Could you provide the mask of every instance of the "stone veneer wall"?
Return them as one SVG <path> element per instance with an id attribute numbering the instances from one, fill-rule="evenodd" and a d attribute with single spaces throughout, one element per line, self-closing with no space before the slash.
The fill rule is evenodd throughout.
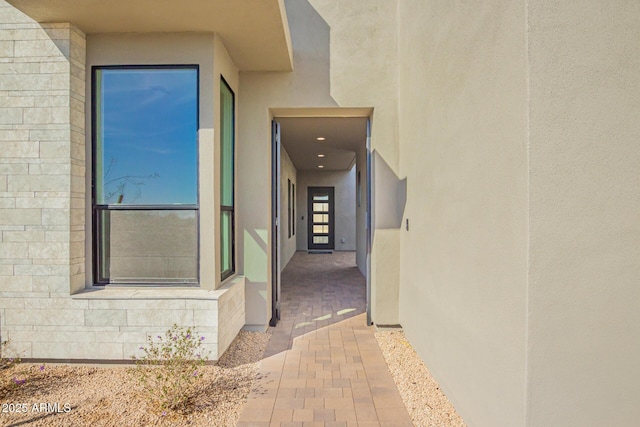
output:
<path id="1" fill-rule="evenodd" d="M 5 2 L 0 0 L 0 339 L 10 339 L 10 351 L 24 358 L 61 359 L 100 359 L 117 360 L 128 359 L 146 340 L 147 335 L 161 333 L 175 323 L 184 326 L 193 326 L 204 337 L 211 359 L 218 359 L 244 324 L 244 278 L 237 278 L 214 292 L 195 288 L 153 289 L 138 290 L 122 288 L 101 290 L 85 289 L 85 202 L 86 198 L 85 179 L 85 70 L 86 48 L 84 34 L 70 24 L 37 24 Z"/>
<path id="2" fill-rule="evenodd" d="M 174 324 L 194 327 L 199 334 L 205 337 L 204 346 L 211 360 L 216 360 L 228 347 L 244 324 L 244 278 L 240 277 L 214 291 L 194 288 L 148 289 L 111 288 L 104 290 L 82 292 L 73 296 L 71 301 L 75 306 L 74 312 L 76 326 L 58 327 L 55 342 L 44 342 L 39 349 L 40 342 L 48 339 L 36 326 L 35 331 L 27 333 L 36 349 L 46 354 L 48 358 L 63 359 L 107 359 L 126 360 L 135 355 L 140 355 L 139 347 L 145 343 L 148 335 L 154 336 L 162 334 Z M 74 343 L 70 354 L 69 342 Z"/>
<path id="3" fill-rule="evenodd" d="M 69 294 L 84 287 L 84 234 L 85 230 L 84 207 L 85 188 L 84 112 L 85 90 L 84 71 L 85 35 L 69 24 L 38 25 L 4 2 L 0 2 L 0 306 L 2 339 L 11 338 L 20 354 L 29 357 L 33 355 L 31 343 L 19 342 L 16 336 L 33 329 L 33 322 L 47 327 L 69 323 L 75 314 L 75 304 L 68 300 Z"/>

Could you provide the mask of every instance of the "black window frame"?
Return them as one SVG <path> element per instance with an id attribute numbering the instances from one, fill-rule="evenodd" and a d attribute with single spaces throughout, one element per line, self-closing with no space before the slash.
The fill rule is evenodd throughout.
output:
<path id="1" fill-rule="evenodd" d="M 220 74 L 220 85 L 221 83 L 220 96 L 222 93 L 222 86 L 224 85 L 231 95 L 232 100 L 231 141 L 231 146 L 232 160 L 231 169 L 232 183 L 231 194 L 232 206 L 222 204 L 222 175 L 223 171 L 222 167 L 224 159 L 222 153 L 222 114 L 223 110 L 222 105 L 222 97 L 220 97 L 220 131 L 221 129 L 220 143 L 220 220 L 219 224 L 220 228 L 220 262 L 222 267 L 222 258 L 224 249 L 222 245 L 223 238 L 222 233 L 222 228 L 223 212 L 231 212 L 230 237 L 230 253 L 231 267 L 227 270 L 221 270 L 221 282 L 235 274 L 236 270 L 235 248 L 236 244 L 235 215 L 235 139 L 236 111 L 235 113 L 236 104 L 236 97 L 235 93 L 224 77 Z"/>
<path id="2" fill-rule="evenodd" d="M 287 214 L 288 220 L 288 238 L 292 238 L 292 184 L 291 179 L 287 179 L 288 183 L 287 201 L 288 205 L 288 210 Z"/>
<path id="3" fill-rule="evenodd" d="M 97 102 L 98 98 L 96 80 L 98 70 L 126 70 L 185 69 L 192 69 L 196 71 L 196 128 L 198 132 L 200 128 L 200 64 L 128 64 L 126 65 L 94 65 L 91 69 L 91 172 L 92 222 L 92 276 L 94 286 L 105 286 L 109 285 L 126 286 L 155 286 L 164 287 L 171 286 L 198 287 L 200 283 L 200 181 L 199 140 L 196 136 L 196 188 L 197 204 L 166 204 L 124 205 L 102 204 L 96 203 L 96 175 L 97 159 L 96 154 L 97 130 Z M 108 278 L 102 277 L 100 273 L 101 269 L 99 264 L 101 240 L 100 230 L 100 213 L 105 210 L 110 211 L 137 211 L 152 210 L 163 211 L 190 210 L 195 211 L 196 225 L 196 282 L 181 281 L 152 283 L 148 282 L 113 282 Z"/>

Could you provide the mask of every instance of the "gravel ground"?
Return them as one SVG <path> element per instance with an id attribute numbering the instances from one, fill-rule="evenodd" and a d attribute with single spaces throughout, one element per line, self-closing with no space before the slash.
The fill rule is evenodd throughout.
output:
<path id="1" fill-rule="evenodd" d="M 437 384 L 424 364 L 406 339 L 402 331 L 376 331 L 375 336 L 386 360 L 404 403 L 407 408 L 415 426 L 422 427 L 462 427 L 467 426 Z"/>
<path id="2" fill-rule="evenodd" d="M 5 426 L 116 426 L 232 426 L 236 424 L 250 390 L 257 366 L 269 340 L 270 334 L 242 331 L 228 350 L 215 366 L 206 366 L 195 390 L 192 410 L 186 414 L 170 413 L 163 415 L 147 405 L 129 372 L 132 366 L 105 367 L 62 365 L 46 365 L 42 371 L 39 365 L 22 364 L 10 369 L 0 371 L 0 425 Z M 4 386 L 12 383 L 14 378 L 27 380 L 19 386 Z M 20 404 L 19 409 L 26 408 L 26 413 L 15 413 L 16 407 L 9 404 Z M 64 413 L 66 403 L 71 410 Z"/>

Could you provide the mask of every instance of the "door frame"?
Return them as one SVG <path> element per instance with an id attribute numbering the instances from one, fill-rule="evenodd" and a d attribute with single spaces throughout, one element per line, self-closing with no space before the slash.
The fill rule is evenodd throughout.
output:
<path id="1" fill-rule="evenodd" d="M 272 275 L 271 273 L 272 315 L 270 325 L 274 326 L 279 319 L 280 283 L 280 239 L 279 234 L 280 184 L 280 146 L 279 142 L 280 132 L 278 123 L 277 130 L 278 143 L 276 145 L 276 117 L 359 117 L 367 119 L 366 134 L 366 169 L 365 174 L 367 187 L 366 192 L 366 217 L 365 221 L 366 235 L 366 245 L 365 249 L 366 261 L 365 269 L 366 273 L 366 325 L 372 325 L 371 304 L 371 278 L 372 274 L 371 257 L 373 239 L 372 216 L 372 197 L 373 187 L 371 154 L 372 150 L 371 121 L 374 111 L 373 107 L 356 108 L 327 107 L 323 108 L 269 108 L 270 118 L 272 128 L 271 177 L 272 195 L 270 252 Z"/>
<path id="2" fill-rule="evenodd" d="M 271 280 L 272 294 L 271 303 L 272 307 L 271 316 L 269 323 L 270 326 L 276 326 L 280 318 L 280 304 L 281 282 L 280 259 L 281 259 L 280 224 L 281 213 L 280 209 L 281 191 L 280 181 L 281 173 L 281 163 L 280 158 L 281 154 L 280 139 L 280 124 L 274 119 L 272 122 L 272 138 L 271 161 L 272 165 L 271 178 L 271 237 L 272 241 L 271 260 Z"/>
<path id="3" fill-rule="evenodd" d="M 317 186 L 307 187 L 307 250 L 324 250 L 331 251 L 335 250 L 335 187 Z M 312 238 L 314 233 L 312 232 L 314 223 L 312 220 L 313 216 L 313 208 L 312 191 L 318 191 L 327 192 L 329 195 L 329 223 L 328 221 L 329 229 L 329 239 L 328 244 L 323 247 L 313 247 Z"/>
<path id="4" fill-rule="evenodd" d="M 370 327 L 373 323 L 371 309 L 371 279 L 372 273 L 371 258 L 373 239 L 372 216 L 372 186 L 373 184 L 372 173 L 371 118 L 367 118 L 366 133 L 366 169 L 365 173 L 366 177 L 366 217 L 365 221 L 366 235 L 366 316 L 366 324 Z"/>

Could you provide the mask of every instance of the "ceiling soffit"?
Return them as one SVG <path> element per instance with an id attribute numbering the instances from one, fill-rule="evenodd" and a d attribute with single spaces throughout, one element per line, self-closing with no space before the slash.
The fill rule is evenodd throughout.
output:
<path id="1" fill-rule="evenodd" d="M 283 0 L 36 0 L 9 0 L 7 1 L 39 23 L 52 23 L 69 22 L 88 34 L 92 33 L 207 32 L 215 32 L 221 36 L 235 64 L 243 71 L 292 71 L 292 51 L 288 24 Z"/>

